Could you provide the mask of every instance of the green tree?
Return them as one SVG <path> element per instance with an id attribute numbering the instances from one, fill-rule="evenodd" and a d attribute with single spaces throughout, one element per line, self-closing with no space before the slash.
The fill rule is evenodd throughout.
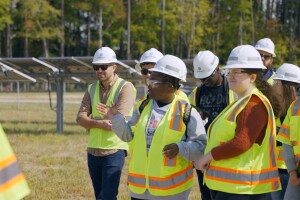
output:
<path id="1" fill-rule="evenodd" d="M 43 47 L 42 50 L 44 56 L 49 57 L 49 48 L 48 41 L 55 40 L 61 36 L 60 32 L 61 30 L 59 25 L 59 21 L 60 11 L 49 4 L 48 0 L 27 0 L 25 1 L 19 1 L 17 5 L 16 18 L 23 19 L 19 23 L 21 24 L 17 31 L 17 35 L 21 38 L 25 39 L 25 52 L 29 52 L 28 51 L 29 46 L 28 41 L 36 42 L 41 42 Z"/>
<path id="2" fill-rule="evenodd" d="M 10 10 L 11 0 L 1 0 L 0 3 L 0 34 L 5 28 L 10 27 L 10 24 L 12 24 L 12 18 L 11 20 Z M 2 50 L 1 45 L 2 47 L 2 41 L 0 36 L 0 56 L 2 56 Z M 10 40 L 8 37 L 6 41 Z M 8 32 L 9 31 L 5 32 L 8 33 Z M 10 31 L 10 28 L 9 29 Z"/>

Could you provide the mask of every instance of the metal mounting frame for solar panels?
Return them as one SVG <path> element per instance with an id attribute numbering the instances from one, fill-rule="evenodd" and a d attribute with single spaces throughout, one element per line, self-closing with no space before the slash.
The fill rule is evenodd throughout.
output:
<path id="1" fill-rule="evenodd" d="M 67 77 L 72 75 L 76 77 L 82 81 L 83 82 L 89 83 L 93 82 L 97 80 L 97 78 L 93 69 L 92 64 L 93 57 L 89 56 L 85 57 L 40 57 L 39 59 L 56 67 L 61 71 L 63 71 L 65 76 Z M 119 76 L 125 79 L 130 81 L 133 80 L 133 81 L 138 77 L 136 76 L 141 76 L 141 73 L 135 70 L 135 68 L 130 66 L 135 65 L 135 62 L 132 60 L 127 60 L 125 61 L 121 60 L 116 63 L 121 67 L 117 67 L 116 72 Z"/>
<path id="2" fill-rule="evenodd" d="M 34 78 L 39 82 L 44 82 L 48 80 L 49 76 L 50 76 L 54 74 L 59 70 L 53 66 L 47 65 L 35 58 L 31 57 L 27 57 L 25 58 L 1 58 L 0 61 L 5 64 L 12 68 L 21 72 L 33 78 Z"/>
<path id="3" fill-rule="evenodd" d="M 65 77 L 60 76 L 60 72 L 59 69 L 47 63 L 36 58 L 30 57 L 32 58 L 1 58 L 0 61 L 4 63 L 12 68 L 17 69 L 23 73 L 27 73 L 26 74 L 38 79 L 41 81 L 45 82 L 49 81 L 50 76 L 51 77 L 56 77 L 52 79 L 54 80 L 56 84 L 57 104 L 56 108 L 57 120 L 57 132 L 63 132 L 63 85 L 64 81 L 63 78 Z"/>
<path id="4" fill-rule="evenodd" d="M 31 77 L 31 76 L 25 74 L 1 62 L 0 63 L 0 81 L 9 81 L 26 82 L 36 82 L 36 79 Z"/>

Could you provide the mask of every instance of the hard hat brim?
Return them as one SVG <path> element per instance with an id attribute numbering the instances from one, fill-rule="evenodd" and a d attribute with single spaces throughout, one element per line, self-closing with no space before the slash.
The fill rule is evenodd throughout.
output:
<path id="1" fill-rule="evenodd" d="M 209 71 L 205 73 L 202 73 L 200 72 L 201 73 L 194 71 L 194 77 L 200 79 L 206 78 L 210 76 L 216 69 L 218 65 L 218 63 L 213 67 L 214 68 Z"/>
<path id="2" fill-rule="evenodd" d="M 254 69 L 268 69 L 263 65 L 258 65 L 244 64 L 240 63 L 242 64 L 230 64 L 223 67 L 223 69 L 234 69 L 239 68 Z"/>
<path id="3" fill-rule="evenodd" d="M 277 77 L 276 78 L 276 74 L 275 76 L 271 78 L 274 80 L 281 80 L 289 82 L 298 83 L 300 83 L 300 80 L 296 81 L 298 80 L 293 80 L 285 78 Z"/>
<path id="4" fill-rule="evenodd" d="M 272 53 L 269 49 L 259 47 L 255 47 L 257 51 L 258 50 L 264 51 L 271 54 L 273 56 L 271 57 L 276 57 L 276 55 L 273 51 Z"/>
<path id="5" fill-rule="evenodd" d="M 92 64 L 113 64 L 119 62 L 117 60 L 113 62 L 111 61 L 113 60 L 99 60 L 97 61 L 93 61 Z"/>
<path id="6" fill-rule="evenodd" d="M 177 78 L 183 82 L 186 82 L 186 80 L 178 76 L 165 72 L 155 68 L 152 68 L 148 70 L 152 72 L 157 72 L 171 76 Z"/>

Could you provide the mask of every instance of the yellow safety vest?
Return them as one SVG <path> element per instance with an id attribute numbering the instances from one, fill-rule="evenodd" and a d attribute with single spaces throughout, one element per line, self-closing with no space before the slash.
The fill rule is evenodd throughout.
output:
<path id="1" fill-rule="evenodd" d="M 189 98 L 188 97 L 183 91 L 179 90 L 177 90 L 176 93 L 179 97 L 180 95 L 180 97 L 188 102 L 189 102 Z"/>
<path id="2" fill-rule="evenodd" d="M 215 147 L 220 146 L 221 144 L 231 140 L 235 137 L 236 123 L 236 119 L 238 115 L 246 106 L 252 95 L 257 95 L 263 102 L 268 111 L 268 115 L 269 117 L 265 135 L 261 145 L 256 144 L 254 143 L 250 149 L 238 156 L 231 158 L 211 162 L 205 174 L 205 182 L 210 189 L 235 194 L 258 194 L 271 192 L 281 189 L 280 180 L 276 163 L 276 142 L 275 144 L 276 131 L 274 115 L 270 104 L 267 98 L 260 93 L 258 89 L 254 89 L 251 94 L 237 101 L 225 108 L 223 112 L 214 120 L 208 130 L 208 143 L 205 151 L 206 153 L 210 151 Z"/>
<path id="3" fill-rule="evenodd" d="M 0 127 L 0 149 L 1 147 L 0 154 L 0 200 L 18 200 L 23 198 L 29 194 L 30 190 L 25 179 L 25 178 L 20 169 L 15 155 L 2 128 L 1 124 Z"/>
<path id="4" fill-rule="evenodd" d="M 276 146 L 277 156 L 277 162 L 278 168 L 283 169 L 287 169 L 287 167 L 285 163 L 283 154 L 283 150 L 282 146 Z M 281 125 L 280 118 L 276 118 L 276 127 L 279 127 L 280 129 Z"/>
<path id="5" fill-rule="evenodd" d="M 299 143 L 300 137 L 300 98 L 298 98 L 292 103 L 287 112 L 287 114 L 281 127 L 277 136 L 277 140 L 293 147 L 294 154 L 296 162 L 296 165 L 300 160 L 300 147 Z"/>
<path id="6" fill-rule="evenodd" d="M 267 81 L 271 86 L 274 85 L 274 79 L 273 78 L 275 74 L 275 72 L 273 72 L 272 75 Z"/>
<path id="7" fill-rule="evenodd" d="M 88 147 L 94 148 L 109 149 L 123 149 L 128 150 L 128 145 L 127 143 L 122 141 L 113 131 L 109 131 L 98 128 L 90 128 L 89 131 Z M 99 97 L 100 85 L 100 81 L 97 81 L 97 82 L 89 85 L 88 89 L 90 96 L 92 108 L 92 118 L 101 120 L 104 117 L 96 110 L 96 106 L 100 101 Z M 106 106 L 111 106 L 111 101 L 115 104 L 117 103 L 121 89 L 128 82 L 119 77 L 115 83 L 114 83 L 112 87 L 108 98 L 106 102 Z"/>
<path id="8" fill-rule="evenodd" d="M 186 127 L 183 121 L 183 115 L 186 102 L 177 95 L 175 97 L 168 110 L 157 127 L 147 156 L 147 152 L 145 134 L 146 127 L 151 111 L 152 100 L 146 105 L 139 119 L 134 132 L 134 137 L 132 145 L 134 145 L 129 167 L 128 180 L 129 187 L 132 192 L 138 194 L 143 194 L 148 189 L 151 194 L 157 196 L 165 196 L 177 194 L 187 190 L 193 186 L 194 179 L 193 176 L 193 168 L 192 163 L 179 155 L 172 159 L 165 158 L 162 154 L 163 147 L 168 144 L 179 142 L 185 133 Z"/>

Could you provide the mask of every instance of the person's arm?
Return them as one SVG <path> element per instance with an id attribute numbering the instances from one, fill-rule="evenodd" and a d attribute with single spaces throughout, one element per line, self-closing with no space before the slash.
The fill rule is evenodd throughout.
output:
<path id="1" fill-rule="evenodd" d="M 228 159 L 229 158 L 235 157 L 243 153 L 252 147 L 253 144 L 256 143 L 261 144 L 264 138 L 267 125 L 268 121 L 268 113 L 266 108 L 261 100 L 257 96 L 253 95 L 248 103 L 245 107 L 239 114 L 237 117 L 237 124 L 235 136 L 233 139 L 219 146 L 212 149 L 211 153 L 214 160 Z"/>
<path id="2" fill-rule="evenodd" d="M 200 114 L 193 108 L 191 111 L 190 121 L 188 122 L 187 129 L 187 137 L 183 137 L 181 141 L 179 142 L 166 145 L 163 149 L 163 154 L 170 159 L 174 157 L 178 154 L 188 160 L 193 161 L 197 159 L 201 156 L 203 155 L 205 147 L 206 147 L 207 138 L 205 130 Z"/>
<path id="3" fill-rule="evenodd" d="M 252 96 L 250 100 L 241 113 L 237 117 L 237 124 L 235 136 L 233 139 L 221 145 L 214 148 L 209 152 L 202 157 L 196 162 L 194 164 L 197 169 L 204 171 L 212 160 L 216 160 L 217 161 L 223 159 L 231 158 L 239 155 L 248 150 L 255 143 L 261 144 L 262 141 L 265 135 L 266 126 L 268 121 L 268 113 L 262 101 L 256 96 Z"/>
<path id="4" fill-rule="evenodd" d="M 288 172 L 295 171 L 297 170 L 296 161 L 294 155 L 293 147 L 289 145 L 283 143 L 282 145 L 283 149 L 284 156 L 284 160 L 287 167 Z"/>
<path id="5" fill-rule="evenodd" d="M 76 119 L 77 124 L 83 127 L 88 129 L 93 128 L 100 128 L 106 130 L 111 130 L 111 124 L 110 120 L 106 119 L 102 120 L 96 119 L 92 119 L 90 116 L 92 112 L 92 108 L 90 98 L 88 91 L 86 91 L 82 100 L 81 105 L 78 112 Z"/>
<path id="6" fill-rule="evenodd" d="M 135 109 L 129 121 L 127 122 L 122 114 L 118 113 L 110 117 L 112 124 L 112 129 L 120 139 L 126 142 L 128 142 L 132 140 L 134 136 L 133 133 L 132 129 L 131 127 L 136 125 L 136 124 L 139 119 L 139 117 L 137 109 Z"/>
<path id="7" fill-rule="evenodd" d="M 118 100 L 116 104 L 116 107 L 119 113 L 123 115 L 126 119 L 129 118 L 130 115 L 133 108 L 135 104 L 136 94 L 135 89 L 132 83 L 131 82 L 127 82 L 122 88 L 119 95 Z"/>
<path id="8" fill-rule="evenodd" d="M 287 167 L 288 173 L 289 171 L 290 178 L 292 185 L 296 186 L 300 184 L 300 181 L 298 176 L 297 171 L 296 161 L 294 155 L 293 147 L 289 145 L 285 144 L 283 144 L 284 161 L 285 161 Z"/>
<path id="9" fill-rule="evenodd" d="M 190 121 L 188 122 L 187 131 L 187 138 L 177 143 L 179 150 L 179 155 L 187 159 L 188 160 L 193 161 L 199 159 L 199 157 L 203 156 L 204 152 L 207 142 L 207 137 L 205 129 L 203 123 L 203 121 L 199 113 L 193 108 L 191 111 Z"/>

